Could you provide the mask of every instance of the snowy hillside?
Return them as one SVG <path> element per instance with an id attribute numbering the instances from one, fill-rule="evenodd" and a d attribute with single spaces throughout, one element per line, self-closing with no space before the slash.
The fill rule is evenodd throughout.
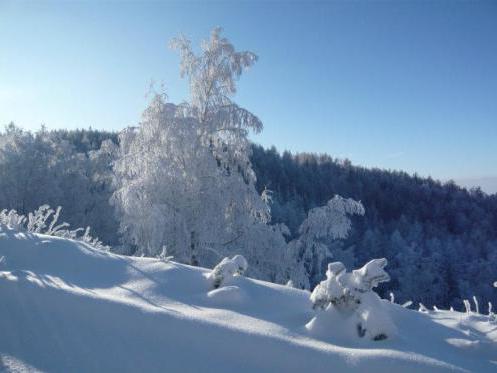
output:
<path id="1" fill-rule="evenodd" d="M 208 277 L 209 270 L 148 258 L 125 257 L 94 249 L 84 243 L 56 237 L 17 232 L 4 227 L 0 231 L 0 311 L 0 371 L 87 372 L 91 371 L 192 372 L 208 371 L 225 372 L 367 372 L 450 371 L 495 372 L 497 368 L 497 324 L 490 323 L 487 316 L 444 311 L 416 312 L 385 301 L 384 305 L 397 328 L 396 336 L 382 341 L 370 341 L 340 337 L 331 330 L 317 338 L 304 327 L 315 315 L 308 292 L 236 276 L 229 285 L 213 290 Z"/>

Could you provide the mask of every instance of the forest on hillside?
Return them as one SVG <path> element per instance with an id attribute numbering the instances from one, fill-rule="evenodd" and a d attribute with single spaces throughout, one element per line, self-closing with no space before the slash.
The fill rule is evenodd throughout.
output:
<path id="1" fill-rule="evenodd" d="M 372 257 L 384 257 L 388 258 L 392 281 L 388 284 L 388 291 L 392 291 L 404 300 L 410 299 L 430 305 L 437 304 L 460 307 L 462 300 L 475 295 L 487 300 L 496 298 L 490 279 L 495 276 L 495 264 L 497 257 L 497 194 L 489 195 L 477 188 L 468 190 L 457 185 L 451 181 L 445 183 L 432 179 L 397 171 L 366 168 L 352 165 L 348 160 L 335 159 L 329 156 L 309 153 L 293 154 L 289 152 L 280 153 L 274 148 L 268 149 L 255 145 L 253 149 L 252 162 L 258 178 L 257 184 L 259 191 L 266 187 L 274 191 L 272 217 L 275 222 L 285 222 L 294 233 L 310 208 L 323 204 L 330 196 L 337 194 L 361 201 L 365 207 L 366 215 L 355 219 L 350 236 L 345 240 L 331 243 L 335 257 L 351 265 L 363 263 Z"/>
<path id="2" fill-rule="evenodd" d="M 492 286 L 497 258 L 497 195 L 488 195 L 477 189 L 467 190 L 451 182 L 446 183 L 401 172 L 353 166 L 349 161 L 310 153 L 279 153 L 274 147 L 269 149 L 253 144 L 251 162 L 257 177 L 256 187 L 260 193 L 266 189 L 271 191 L 271 223 L 284 223 L 291 230 L 287 241 L 298 235 L 298 229 L 311 209 L 324 204 L 336 194 L 361 201 L 365 209 L 364 216 L 352 217 L 353 222 L 350 234 L 345 240 L 329 240 L 330 260 L 340 260 L 350 267 L 357 267 L 373 257 L 384 257 L 388 259 L 392 281 L 379 287 L 385 297 L 391 290 L 400 301 L 411 300 L 429 305 L 462 307 L 462 300 L 476 296 L 483 301 L 496 300 Z M 63 207 L 61 219 L 76 227 L 91 226 L 93 234 L 119 251 L 133 253 L 119 232 L 119 216 L 110 202 L 114 186 L 111 175 L 114 147 L 118 146 L 118 134 L 99 130 L 40 130 L 33 134 L 10 124 L 0 135 L 0 209 L 13 209 L 26 214 L 44 204 Z"/>

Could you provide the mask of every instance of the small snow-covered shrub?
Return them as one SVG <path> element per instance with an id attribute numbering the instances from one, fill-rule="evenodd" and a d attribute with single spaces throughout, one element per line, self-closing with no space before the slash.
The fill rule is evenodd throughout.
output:
<path id="1" fill-rule="evenodd" d="M 429 312 L 428 308 L 422 303 L 420 301 L 418 311 L 421 312 L 425 312 L 423 313 Z"/>
<path id="2" fill-rule="evenodd" d="M 489 322 L 493 323 L 497 323 L 497 314 L 494 313 L 492 307 L 492 303 L 490 302 L 488 302 L 488 314 Z"/>
<path id="3" fill-rule="evenodd" d="M 497 323 L 497 314 L 493 312 L 493 307 L 491 302 L 488 302 L 488 313 L 489 321 Z M 493 286 L 497 288 L 497 281 L 493 283 Z"/>
<path id="4" fill-rule="evenodd" d="M 236 255 L 232 258 L 225 257 L 219 264 L 215 266 L 209 274 L 208 277 L 212 282 L 212 285 L 215 290 L 225 283 L 234 276 L 239 275 L 243 275 L 248 268 L 248 264 L 245 258 L 241 255 Z"/>
<path id="5" fill-rule="evenodd" d="M 43 205 L 27 216 L 20 214 L 14 210 L 9 211 L 5 209 L 0 212 L 0 224 L 20 232 L 37 233 L 59 237 L 72 239 L 84 242 L 98 249 L 108 251 L 110 248 L 102 243 L 98 238 L 95 238 L 90 235 L 90 226 L 85 229 L 79 228 L 72 230 L 68 229 L 70 225 L 65 222 L 57 225 L 61 210 L 60 206 L 55 210 L 51 209 L 49 205 Z"/>
<path id="6" fill-rule="evenodd" d="M 317 310 L 317 315 L 305 326 L 311 333 L 328 335 L 334 333 L 345 338 L 364 337 L 373 340 L 383 340 L 395 334 L 395 327 L 389 316 L 387 308 L 390 302 L 382 300 L 372 289 L 382 282 L 389 281 L 390 277 L 383 269 L 387 263 L 387 259 L 373 259 L 361 268 L 350 273 L 341 262 L 330 263 L 326 274 L 327 278 L 316 286 L 310 297 L 313 304 L 313 308 Z"/>
<path id="7" fill-rule="evenodd" d="M 480 312 L 479 307 L 479 303 L 476 297 L 477 296 L 473 296 L 472 298 L 475 305 L 475 311 L 478 315 Z"/>
<path id="8" fill-rule="evenodd" d="M 171 261 L 174 257 L 175 256 L 169 255 L 168 256 L 168 251 L 166 246 L 163 246 L 161 253 L 159 254 L 157 258 L 161 261 L 167 263 Z"/>

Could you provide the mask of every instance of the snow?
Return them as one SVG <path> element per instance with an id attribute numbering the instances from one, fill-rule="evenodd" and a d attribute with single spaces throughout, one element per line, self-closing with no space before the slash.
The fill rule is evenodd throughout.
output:
<path id="1" fill-rule="evenodd" d="M 324 371 L 345 372 L 427 372 L 450 371 L 493 372 L 497 369 L 497 325 L 481 314 L 444 311 L 417 312 L 386 301 L 382 302 L 397 329 L 396 335 L 382 342 L 333 334 L 331 329 L 344 330 L 341 324 L 329 324 L 330 333 L 315 336 L 304 327 L 315 316 L 309 292 L 239 276 L 231 277 L 229 285 L 213 290 L 208 278 L 209 270 L 150 258 L 126 257 L 94 249 L 85 243 L 64 238 L 18 232 L 0 226 L 0 282 L 0 371 L 14 372 L 22 371 L 78 372 L 99 371 L 194 372 L 207 371 L 228 372 L 320 372 Z"/>

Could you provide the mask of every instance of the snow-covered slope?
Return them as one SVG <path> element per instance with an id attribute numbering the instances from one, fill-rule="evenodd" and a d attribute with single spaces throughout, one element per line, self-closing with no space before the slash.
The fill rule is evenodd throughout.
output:
<path id="1" fill-rule="evenodd" d="M 230 285 L 212 291 L 204 269 L 147 258 L 126 257 L 96 250 L 83 243 L 60 238 L 16 232 L 2 227 L 0 231 L 0 278 L 0 371 L 23 371 L 80 372 L 100 371 L 181 372 L 346 372 L 421 372 L 455 370 L 479 372 L 497 372 L 497 324 L 490 324 L 487 317 L 444 311 L 425 313 L 408 310 L 392 303 L 387 306 L 398 330 L 397 336 L 385 341 L 353 341 L 312 337 L 304 326 L 314 315 L 307 292 L 237 276 Z"/>

